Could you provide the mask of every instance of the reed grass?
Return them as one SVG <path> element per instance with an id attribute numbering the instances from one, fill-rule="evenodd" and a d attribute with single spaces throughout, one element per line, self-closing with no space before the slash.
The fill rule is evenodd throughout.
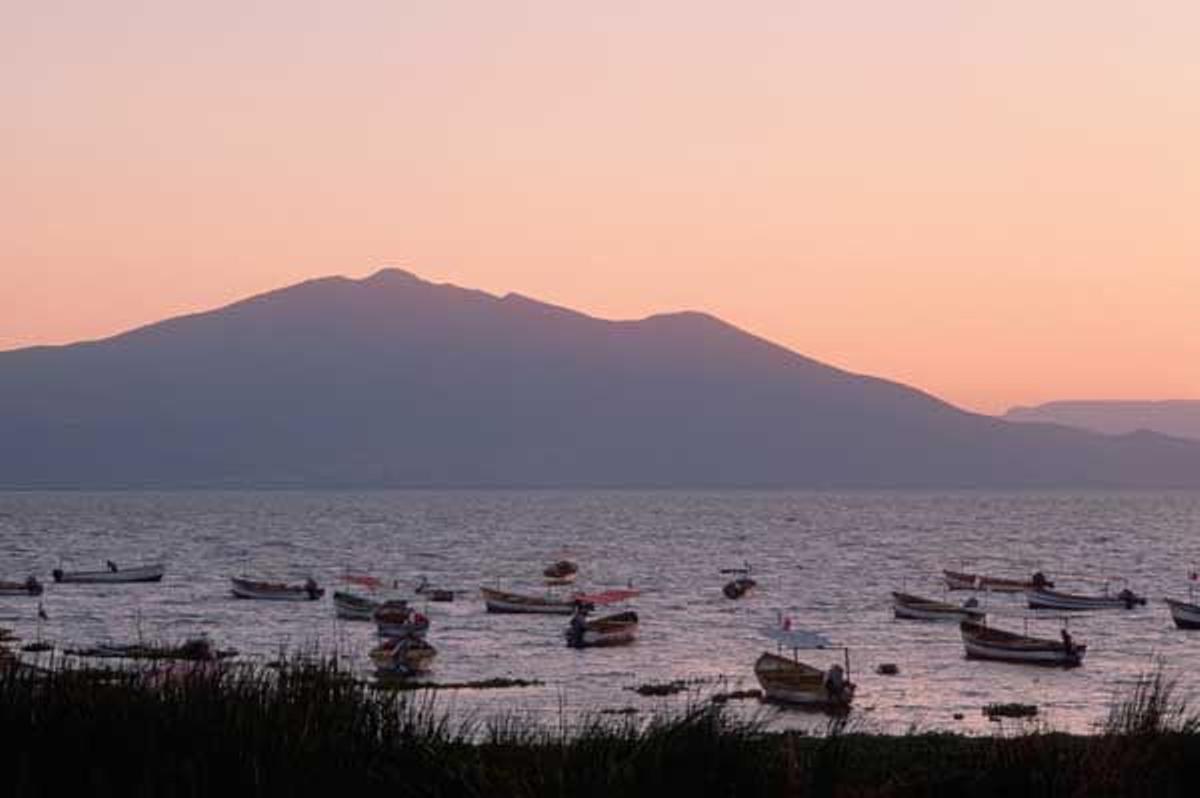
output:
<path id="1" fill-rule="evenodd" d="M 1200 780 L 1200 724 L 1162 669 L 1144 678 L 1117 700 L 1101 733 L 1088 736 L 1057 734 L 1038 729 L 1014 736 L 979 737 L 922 733 L 888 736 L 863 733 L 844 718 L 833 720 L 823 734 L 768 733 L 759 718 L 737 719 L 713 702 L 700 701 L 673 715 L 596 716 L 547 728 L 518 715 L 451 720 L 429 693 L 378 690 L 353 678 L 331 658 L 283 661 L 274 668 L 228 665 L 82 669 L 57 661 L 42 669 L 11 665 L 0 668 L 0 719 L 8 741 L 0 750 L 0 777 L 5 795 L 172 796 L 347 795 L 352 791 L 385 789 L 397 796 L 692 796 L 769 795 L 888 796 L 965 795 L 984 796 L 1193 795 Z"/>

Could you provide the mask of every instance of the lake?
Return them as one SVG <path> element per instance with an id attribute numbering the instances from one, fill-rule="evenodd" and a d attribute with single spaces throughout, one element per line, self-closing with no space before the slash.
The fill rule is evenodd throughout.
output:
<path id="1" fill-rule="evenodd" d="M 200 492 L 24 492 L 0 493 L 0 579 L 22 579 L 31 572 L 45 583 L 46 622 L 36 620 L 37 598 L 0 598 L 0 623 L 27 640 L 39 635 L 62 646 L 129 640 L 177 641 L 201 633 L 249 658 L 274 659 L 284 648 L 337 651 L 366 675 L 374 627 L 335 620 L 330 595 L 348 571 L 392 580 L 409 600 L 418 579 L 463 591 L 455 603 L 416 604 L 433 622 L 428 638 L 440 651 L 428 678 L 442 683 L 505 676 L 543 680 L 543 687 L 438 693 L 439 705 L 461 714 L 522 713 L 554 724 L 602 709 L 636 708 L 642 713 L 682 707 L 720 691 L 757 687 L 751 667 L 761 651 L 774 649 L 762 632 L 781 614 L 850 648 L 852 676 L 859 686 L 852 723 L 863 730 L 901 732 L 914 728 L 983 732 L 997 730 L 979 712 L 987 702 L 1038 703 L 1043 724 L 1084 733 L 1103 719 L 1114 696 L 1161 660 L 1187 692 L 1199 692 L 1200 632 L 1176 631 L 1161 597 L 1188 598 L 1189 573 L 1200 558 L 1200 493 L 791 492 L 787 491 L 542 491 Z M 1072 615 L 1070 634 L 1090 647 L 1083 667 L 1071 671 L 965 660 L 957 625 L 893 620 L 890 590 L 962 601 L 966 594 L 943 592 L 941 568 L 1025 577 L 1041 569 L 1063 589 L 1085 593 L 1129 587 L 1151 598 L 1146 608 Z M 579 589 L 635 586 L 643 593 L 629 605 L 641 615 L 640 641 L 630 647 L 576 651 L 564 646 L 564 616 L 488 615 L 478 592 L 480 585 L 542 594 L 541 568 L 563 557 L 580 563 Z M 109 558 L 124 566 L 163 559 L 169 568 L 161 584 L 102 586 L 52 584 L 51 569 L 100 569 Z M 241 574 L 299 581 L 311 575 L 329 591 L 318 603 L 236 601 L 228 577 Z M 1057 638 L 1062 617 L 1024 610 L 1023 596 L 983 597 L 992 625 Z M 820 716 L 737 701 L 734 711 L 759 714 L 775 728 L 822 726 Z M 720 570 L 750 562 L 760 588 L 739 602 L 724 598 Z M 642 698 L 626 688 L 677 679 L 696 680 L 692 691 L 668 698 Z M 818 666 L 841 660 L 841 651 L 815 651 L 801 657 Z M 885 661 L 899 665 L 896 677 L 873 673 Z"/>

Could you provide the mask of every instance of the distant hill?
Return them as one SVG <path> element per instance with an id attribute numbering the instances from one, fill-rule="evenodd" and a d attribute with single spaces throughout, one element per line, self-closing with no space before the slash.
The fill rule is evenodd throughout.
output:
<path id="1" fill-rule="evenodd" d="M 1147 430 L 1176 437 L 1200 440 L 1200 400 L 1173 400 L 1169 401 L 1057 401 L 1031 407 L 1014 407 L 1005 414 L 1005 420 L 1021 422 L 1048 422 L 1110 434 L 1125 434 L 1142 430 Z"/>
<path id="2" fill-rule="evenodd" d="M 910 387 L 832 368 L 700 313 L 670 313 L 633 321 L 605 321 L 513 294 L 502 297 L 423 281 L 404 271 L 384 270 L 366 279 L 322 278 L 254 297 L 214 311 L 170 319 L 101 341 L 0 352 L 0 485 L 11 487 L 368 486 L 717 486 L 902 487 L 1200 486 L 1200 445 L 1148 433 L 1109 437 L 1050 424 L 1019 424 L 968 413 Z"/>

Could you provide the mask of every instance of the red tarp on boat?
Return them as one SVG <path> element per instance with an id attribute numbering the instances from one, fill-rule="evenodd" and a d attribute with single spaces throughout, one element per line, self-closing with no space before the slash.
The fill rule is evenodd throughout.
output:
<path id="1" fill-rule="evenodd" d="M 344 582 L 356 584 L 371 589 L 376 589 L 382 585 L 382 580 L 373 576 L 356 574 L 344 574 Z"/>

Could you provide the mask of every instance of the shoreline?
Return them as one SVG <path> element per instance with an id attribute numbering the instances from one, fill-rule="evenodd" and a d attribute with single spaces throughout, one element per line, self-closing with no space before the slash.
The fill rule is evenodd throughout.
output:
<path id="1" fill-rule="evenodd" d="M 1127 697 L 1112 706 L 1106 727 L 1095 735 L 1068 734 L 1032 724 L 1015 734 L 969 735 L 951 732 L 863 733 L 850 720 L 831 718 L 820 734 L 767 731 L 756 721 L 733 718 L 718 702 L 639 717 L 595 714 L 581 724 L 549 729 L 536 727 L 515 716 L 452 719 L 427 692 L 388 691 L 351 678 L 334 664 L 284 663 L 281 668 L 30 668 L 10 662 L 0 667 L 0 721 L 19 744 L 4 746 L 4 771 L 11 796 L 40 795 L 85 789 L 95 795 L 312 794 L 315 789 L 396 789 L 414 795 L 650 795 L 809 794 L 871 796 L 946 794 L 998 795 L 1189 794 L 1200 772 L 1200 721 L 1161 670 L 1142 679 Z"/>

